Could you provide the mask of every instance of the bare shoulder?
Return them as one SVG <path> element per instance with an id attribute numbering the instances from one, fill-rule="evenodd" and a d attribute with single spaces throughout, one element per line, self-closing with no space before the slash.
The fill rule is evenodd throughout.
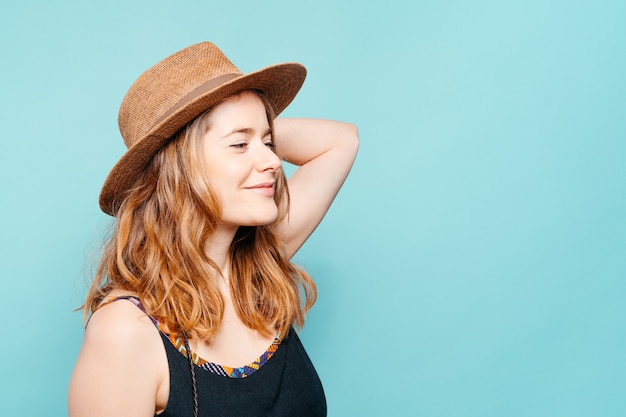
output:
<path id="1" fill-rule="evenodd" d="M 83 342 L 70 383 L 69 396 L 70 416 L 102 415 L 153 416 L 156 408 L 155 398 L 167 375 L 167 359 L 157 330 L 148 317 L 129 300 L 117 300 L 103 306 L 94 312 L 86 327 Z"/>
<path id="2" fill-rule="evenodd" d="M 120 295 L 114 295 L 106 300 L 101 307 L 96 310 L 92 315 L 89 320 L 85 330 L 85 338 L 96 337 L 94 338 L 106 337 L 110 335 L 116 335 L 115 339 L 121 338 L 124 339 L 128 338 L 135 339 L 130 341 L 141 342 L 141 335 L 148 331 L 155 332 L 154 326 L 148 316 L 133 303 L 129 300 L 124 299 L 112 300 Z M 118 343 L 114 339 L 111 343 Z"/>
<path id="3" fill-rule="evenodd" d="M 114 290 L 91 316 L 85 329 L 84 340 L 83 344 L 95 342 L 104 348 L 122 347 L 126 344 L 130 344 L 136 348 L 140 347 L 149 348 L 151 338 L 156 332 L 155 327 L 148 316 L 130 300 L 117 298 L 125 296 L 134 296 L 135 294 L 128 292 Z"/>

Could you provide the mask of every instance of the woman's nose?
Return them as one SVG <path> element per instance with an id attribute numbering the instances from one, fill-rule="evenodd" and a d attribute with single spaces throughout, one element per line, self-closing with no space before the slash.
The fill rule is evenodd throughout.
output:
<path id="1" fill-rule="evenodd" d="M 258 156 L 258 166 L 260 171 L 271 170 L 278 170 L 281 166 L 281 161 L 277 154 L 266 144 L 264 142 Z"/>

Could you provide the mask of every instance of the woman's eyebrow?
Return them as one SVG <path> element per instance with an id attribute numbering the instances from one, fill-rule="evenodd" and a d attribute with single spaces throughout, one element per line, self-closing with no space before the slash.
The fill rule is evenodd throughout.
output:
<path id="1" fill-rule="evenodd" d="M 228 133 L 223 136 L 223 138 L 226 138 L 232 135 L 240 133 L 248 135 L 252 135 L 254 133 L 254 129 L 249 127 L 247 128 L 237 128 Z M 263 133 L 262 137 L 267 137 L 265 136 L 271 135 L 272 131 L 270 127 Z"/>

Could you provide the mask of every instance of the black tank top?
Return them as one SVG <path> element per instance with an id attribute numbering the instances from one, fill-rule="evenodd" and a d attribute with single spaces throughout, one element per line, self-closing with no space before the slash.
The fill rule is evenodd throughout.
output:
<path id="1" fill-rule="evenodd" d="M 199 417 L 324 417 L 327 413 L 325 395 L 319 378 L 296 332 L 292 330 L 281 342 L 274 355 L 257 370 L 244 378 L 233 378 L 217 374 L 194 364 L 197 385 Z M 167 355 L 170 377 L 170 388 L 168 402 L 166 408 L 158 417 L 193 417 L 193 402 L 192 379 L 188 359 L 172 343 L 167 334 L 160 333 Z"/>

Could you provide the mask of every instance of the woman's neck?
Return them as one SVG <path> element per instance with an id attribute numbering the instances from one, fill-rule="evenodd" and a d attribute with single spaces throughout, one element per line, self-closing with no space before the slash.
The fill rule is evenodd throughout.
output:
<path id="1" fill-rule="evenodd" d="M 217 265 L 224 276 L 227 276 L 230 260 L 229 253 L 232 242 L 238 227 L 224 226 L 220 225 L 215 230 L 213 234 L 209 237 L 205 243 L 205 254 Z"/>

